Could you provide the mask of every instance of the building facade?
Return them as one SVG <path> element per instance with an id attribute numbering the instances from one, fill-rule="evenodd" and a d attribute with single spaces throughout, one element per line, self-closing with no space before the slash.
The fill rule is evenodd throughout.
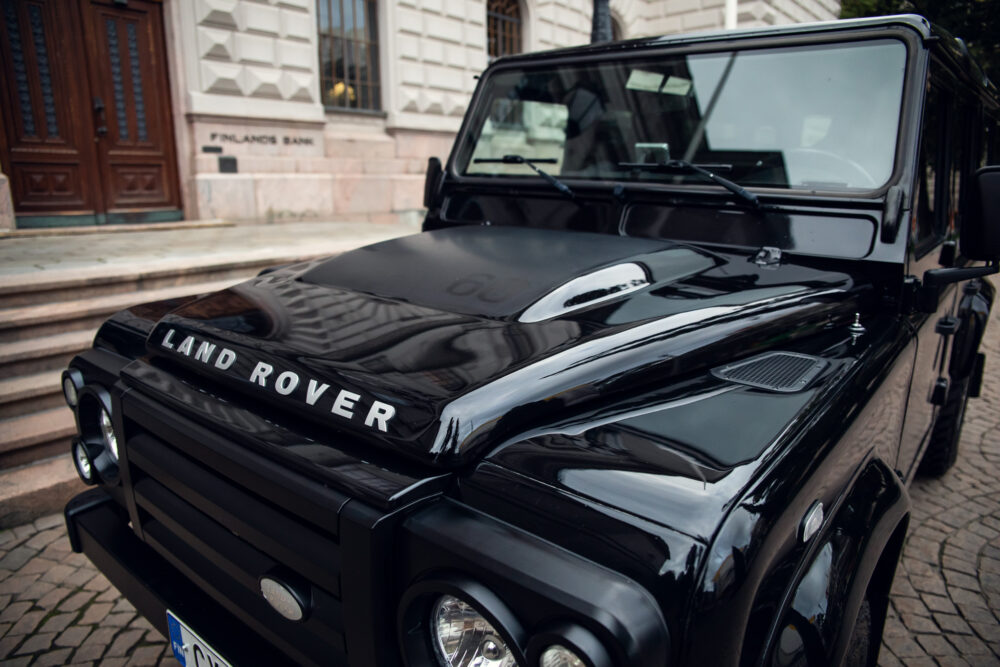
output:
<path id="1" fill-rule="evenodd" d="M 577 0 L 0 0 L 0 82 L 3 94 L 0 163 L 0 228 L 190 219 L 275 220 L 311 218 L 388 220 L 419 213 L 427 157 L 446 157 L 481 71 L 495 55 L 584 44 L 590 40 L 592 2 Z M 615 38 L 833 19 L 840 13 L 836 0 L 610 0 Z"/>

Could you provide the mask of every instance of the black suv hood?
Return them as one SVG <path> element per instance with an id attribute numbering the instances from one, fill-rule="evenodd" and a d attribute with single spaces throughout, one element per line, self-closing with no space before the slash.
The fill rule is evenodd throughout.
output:
<path id="1" fill-rule="evenodd" d="M 792 264 L 760 268 L 746 256 L 720 254 L 663 241 L 571 232 L 479 226 L 442 229 L 372 245 L 302 268 L 277 271 L 186 304 L 160 320 L 146 341 L 150 354 L 176 361 L 216 384 L 331 431 L 331 440 L 347 436 L 435 465 L 456 466 L 478 459 L 493 445 L 608 400 L 646 389 L 761 350 L 761 341 L 788 339 L 851 313 L 856 306 L 850 276 Z"/>

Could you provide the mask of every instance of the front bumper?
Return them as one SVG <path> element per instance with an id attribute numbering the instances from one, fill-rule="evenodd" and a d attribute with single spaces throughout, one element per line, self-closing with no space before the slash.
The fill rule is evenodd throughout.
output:
<path id="1" fill-rule="evenodd" d="M 67 529 L 74 551 L 84 553 L 124 596 L 167 638 L 168 634 L 166 613 L 168 609 L 184 620 L 235 665 L 249 664 L 292 665 L 296 663 L 258 635 L 248 632 L 245 624 L 203 592 L 177 569 L 132 533 L 123 512 L 108 494 L 99 489 L 92 489 L 72 498 L 65 509 Z"/>
<path id="2" fill-rule="evenodd" d="M 116 478 L 71 500 L 65 512 L 72 548 L 85 554 L 166 637 L 168 609 L 234 665 L 285 664 L 367 667 L 422 667 L 433 662 L 426 605 L 445 592 L 478 601 L 476 590 L 490 592 L 484 610 L 503 620 L 520 664 L 538 664 L 538 652 L 550 643 L 594 645 L 592 667 L 666 663 L 670 638 L 653 595 L 635 581 L 484 513 L 441 491 L 448 476 L 414 479 L 338 453 L 335 460 L 323 449 L 332 477 L 325 482 L 304 473 L 293 452 L 317 453 L 292 433 L 236 405 L 190 389 L 167 374 L 137 362 L 129 367 L 88 382 L 106 386 L 121 453 Z M 260 579 L 273 576 L 291 585 L 308 611 L 300 622 L 284 619 L 260 594 Z M 83 366 L 90 357 L 80 356 L 73 363 Z M 113 378 L 128 378 L 136 388 Z"/>

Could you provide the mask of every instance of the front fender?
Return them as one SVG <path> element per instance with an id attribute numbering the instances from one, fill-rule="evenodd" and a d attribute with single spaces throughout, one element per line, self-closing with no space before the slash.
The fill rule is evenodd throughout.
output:
<path id="1" fill-rule="evenodd" d="M 904 484 L 895 473 L 881 461 L 871 459 L 854 482 L 835 514 L 827 518 L 785 595 L 779 620 L 771 629 L 766 647 L 759 664 L 770 666 L 798 664 L 817 665 L 836 665 L 841 663 L 848 649 L 858 612 L 867 594 L 871 605 L 873 638 L 881 635 L 893 575 L 900 552 L 909 510 L 909 497 Z"/>

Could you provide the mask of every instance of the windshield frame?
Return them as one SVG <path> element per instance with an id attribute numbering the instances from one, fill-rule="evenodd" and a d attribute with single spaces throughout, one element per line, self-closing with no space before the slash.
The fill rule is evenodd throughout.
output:
<path id="1" fill-rule="evenodd" d="M 892 171 L 884 183 L 873 189 L 832 190 L 745 185 L 747 190 L 765 195 L 769 199 L 810 199 L 869 200 L 881 197 L 898 182 L 906 168 L 912 151 L 909 142 L 914 124 L 920 121 L 920 103 L 914 98 L 916 84 L 921 81 L 919 66 L 922 61 L 920 55 L 926 48 L 919 32 L 914 28 L 901 24 L 866 27 L 851 26 L 839 27 L 833 22 L 813 32 L 782 33 L 777 30 L 764 34 L 714 34 L 700 42 L 697 36 L 684 35 L 672 42 L 670 37 L 632 40 L 594 52 L 564 50 L 537 54 L 525 54 L 499 59 L 490 65 L 481 77 L 452 149 L 446 168 L 449 180 L 458 185 L 533 189 L 541 184 L 539 177 L 531 172 L 520 175 L 466 175 L 458 172 L 456 166 L 459 162 L 468 163 L 476 146 L 470 131 L 473 120 L 479 117 L 488 101 L 487 92 L 492 77 L 509 71 L 540 70 L 569 65 L 609 62 L 619 63 L 654 58 L 750 51 L 769 49 L 843 45 L 869 41 L 892 39 L 900 41 L 905 48 L 904 69 Z M 592 190 L 612 189 L 620 183 L 635 191 L 694 194 L 717 193 L 723 188 L 711 184 L 692 182 L 681 183 L 582 178 L 570 176 L 559 177 L 575 189 Z"/>

